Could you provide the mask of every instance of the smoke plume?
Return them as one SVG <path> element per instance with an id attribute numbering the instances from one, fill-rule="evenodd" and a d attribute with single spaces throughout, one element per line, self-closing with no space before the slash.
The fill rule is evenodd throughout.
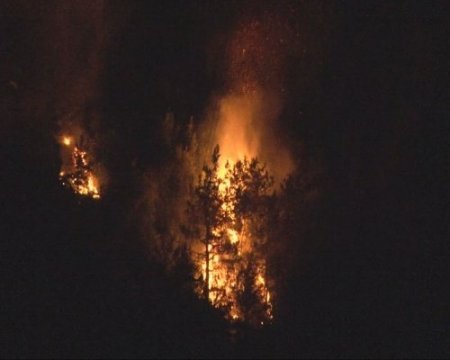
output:
<path id="1" fill-rule="evenodd" d="M 246 19 L 240 22 L 232 34 L 226 49 L 227 64 L 226 69 L 226 87 L 223 95 L 214 99 L 212 108 L 215 125 L 214 142 L 219 144 L 223 161 L 235 162 L 245 157 L 250 158 L 257 157 L 268 165 L 278 184 L 293 168 L 293 163 L 289 151 L 283 144 L 279 124 L 283 103 L 284 87 L 283 87 L 286 52 L 285 38 L 290 36 L 289 31 L 282 27 L 280 18 L 266 16 L 251 20 Z"/>

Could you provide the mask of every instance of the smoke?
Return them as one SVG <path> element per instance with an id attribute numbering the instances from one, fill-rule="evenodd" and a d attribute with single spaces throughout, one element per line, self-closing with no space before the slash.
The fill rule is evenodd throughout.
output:
<path id="1" fill-rule="evenodd" d="M 289 30 L 283 27 L 282 18 L 274 16 L 267 16 L 252 20 L 246 19 L 240 22 L 232 34 L 226 50 L 227 65 L 226 70 L 226 87 L 223 95 L 214 99 L 210 116 L 215 122 L 214 142 L 220 145 L 222 161 L 228 161 L 235 162 L 245 157 L 250 158 L 257 157 L 266 163 L 278 184 L 288 174 L 293 170 L 293 162 L 289 150 L 284 146 L 279 124 L 283 105 L 285 90 L 283 86 L 287 51 L 285 43 L 290 35 Z"/>
<path id="2" fill-rule="evenodd" d="M 293 162 L 288 150 L 277 137 L 275 123 L 280 112 L 280 102 L 276 95 L 258 88 L 250 94 L 229 95 L 220 99 L 218 103 L 219 110 L 216 131 L 216 141 L 220 146 L 223 161 L 235 162 L 244 158 L 258 158 L 267 164 L 278 183 L 293 170 Z"/>
<path id="3" fill-rule="evenodd" d="M 170 268 L 177 262 L 178 251 L 186 242 L 186 237 L 181 229 L 186 222 L 186 207 L 203 164 L 209 163 L 214 145 L 219 144 L 221 153 L 219 175 L 224 175 L 226 161 L 235 162 L 256 157 L 266 164 L 277 185 L 294 169 L 294 162 L 282 136 L 281 115 L 283 109 L 285 66 L 288 53 L 287 42 L 292 35 L 289 29 L 283 26 L 283 19 L 274 15 L 265 15 L 257 19 L 245 18 L 230 32 L 228 40 L 223 50 L 224 66 L 224 89 L 220 89 L 220 95 L 213 95 L 203 121 L 191 121 L 187 127 L 180 124 L 187 122 L 168 113 L 163 121 L 161 138 L 165 143 L 166 165 L 159 169 L 149 169 L 143 181 L 147 194 L 137 205 L 137 210 L 145 220 L 143 226 L 144 236 L 148 241 L 152 257 L 158 259 Z"/>
<path id="4" fill-rule="evenodd" d="M 48 54 L 52 54 L 51 60 L 54 64 L 54 70 L 52 84 L 53 105 L 58 127 L 57 140 L 61 145 L 61 172 L 68 172 L 73 165 L 68 152 L 68 147 L 61 143 L 61 139 L 66 136 L 72 137 L 75 146 L 88 153 L 94 173 L 104 189 L 107 179 L 107 174 L 99 155 L 101 147 L 106 147 L 102 106 L 105 63 L 105 58 L 108 48 L 111 44 L 113 20 L 109 14 L 111 5 L 102 0 L 93 1 L 56 1 L 48 12 L 49 23 L 47 27 L 49 34 L 46 45 Z"/>

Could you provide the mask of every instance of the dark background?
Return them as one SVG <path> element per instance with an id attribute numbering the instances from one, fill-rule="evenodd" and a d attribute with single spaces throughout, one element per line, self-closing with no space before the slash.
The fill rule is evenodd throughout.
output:
<path id="1" fill-rule="evenodd" d="M 59 152 L 55 140 L 58 91 L 53 85 L 61 72 L 54 70 L 59 46 L 48 24 L 55 15 L 53 2 L 7 2 L 0 4 L 0 129 L 1 355 L 7 357 L 140 357 L 172 356 L 189 357 L 448 357 L 449 300 L 448 279 L 448 129 L 449 103 L 447 62 L 449 10 L 446 2 L 217 2 L 108 2 L 106 17 L 112 34 L 99 81 L 102 94 L 93 105 L 99 113 L 110 145 L 103 155 L 112 179 L 108 197 L 97 203 L 83 201 L 62 190 L 58 182 Z M 284 280 L 278 318 L 273 325 L 257 331 L 243 329 L 237 341 L 219 315 L 182 288 L 182 279 L 170 277 L 145 258 L 132 217 L 132 203 L 140 191 L 135 178 L 136 168 L 164 167 L 165 156 L 159 135 L 160 121 L 168 109 L 184 122 L 192 115 L 200 120 L 212 94 L 224 89 L 224 65 L 220 50 L 236 23 L 243 17 L 277 11 L 301 29 L 306 53 L 294 51 L 287 61 L 286 97 L 281 128 L 288 135 L 294 156 L 318 160 L 324 170 L 320 185 L 323 195 L 308 218 L 312 223 L 305 236 L 292 242 L 291 256 L 296 263 Z"/>

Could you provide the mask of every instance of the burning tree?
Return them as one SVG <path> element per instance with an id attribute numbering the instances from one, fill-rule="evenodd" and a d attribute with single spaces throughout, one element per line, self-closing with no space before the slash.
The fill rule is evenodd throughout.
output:
<path id="1" fill-rule="evenodd" d="M 227 201 L 232 207 L 232 226 L 231 230 L 235 232 L 240 240 L 236 242 L 240 262 L 239 277 L 240 288 L 238 292 L 238 302 L 246 318 L 255 321 L 263 321 L 272 317 L 272 307 L 270 293 L 268 289 L 266 269 L 267 247 L 269 239 L 270 221 L 274 211 L 273 179 L 263 164 L 256 159 L 249 160 L 245 158 L 232 166 L 228 165 L 226 180 L 229 185 L 226 190 Z"/>
<path id="2" fill-rule="evenodd" d="M 60 178 L 64 186 L 68 186 L 76 193 L 84 196 L 88 196 L 94 199 L 100 199 L 98 178 L 94 175 L 93 164 L 86 151 L 81 148 L 83 143 L 82 138 L 79 145 L 74 143 L 74 138 L 70 136 L 63 136 L 61 142 L 64 148 L 69 152 L 70 158 L 70 162 L 67 164 L 63 164 L 63 168 L 60 173 Z"/>
<path id="3" fill-rule="evenodd" d="M 273 180 L 264 166 L 257 159 L 247 160 L 246 158 L 233 164 L 228 162 L 221 168 L 219 164 L 219 147 L 215 146 L 210 164 L 204 166 L 188 208 L 191 225 L 192 247 L 192 256 L 197 268 L 198 294 L 206 299 L 214 306 L 224 310 L 229 318 L 235 320 L 243 320 L 259 324 L 272 318 L 272 304 L 267 282 L 266 265 L 266 247 L 268 240 L 269 219 L 273 201 Z"/>
<path id="4" fill-rule="evenodd" d="M 227 213 L 224 207 L 224 200 L 220 191 L 220 187 L 223 181 L 218 175 L 219 147 L 216 145 L 212 157 L 212 166 L 204 165 L 201 175 L 199 177 L 199 182 L 195 190 L 195 195 L 193 201 L 189 202 L 189 207 L 190 219 L 194 225 L 192 228 L 194 237 L 198 239 L 203 246 L 203 250 L 197 253 L 198 259 L 202 265 L 203 280 L 202 289 L 202 294 L 206 299 L 210 299 L 211 293 L 221 290 L 211 286 L 215 281 L 211 277 L 211 272 L 214 260 L 219 256 L 221 248 L 221 240 L 223 237 L 222 229 L 227 221 L 226 217 Z M 214 294 L 214 302 L 218 301 L 219 294 Z"/>

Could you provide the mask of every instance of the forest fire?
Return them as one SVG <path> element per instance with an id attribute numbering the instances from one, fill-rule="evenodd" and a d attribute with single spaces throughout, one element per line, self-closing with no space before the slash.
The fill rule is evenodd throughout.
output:
<path id="1" fill-rule="evenodd" d="M 289 155 L 282 146 L 275 147 L 270 125 L 279 114 L 279 102 L 275 93 L 264 88 L 259 81 L 260 74 L 254 72 L 255 64 L 262 69 L 273 64 L 265 64 L 266 56 L 256 56 L 269 50 L 264 46 L 258 23 L 237 33 L 230 46 L 230 91 L 217 102 L 218 120 L 215 126 L 215 140 L 217 144 L 212 157 L 211 165 L 205 165 L 199 180 L 191 210 L 197 217 L 193 222 L 198 228 L 195 234 L 198 242 L 194 247 L 193 258 L 198 270 L 197 277 L 199 281 L 196 292 L 215 307 L 223 310 L 230 321 L 243 321 L 256 325 L 262 325 L 273 319 L 273 281 L 268 280 L 268 244 L 272 235 L 270 225 L 276 212 L 274 205 L 274 177 L 258 159 L 260 157 L 270 165 L 271 172 L 280 180 L 292 169 Z M 241 51 L 243 46 L 249 51 Z"/>
<path id="2" fill-rule="evenodd" d="M 167 113 L 162 125 L 164 146 L 174 165 L 160 170 L 152 170 L 148 178 L 148 215 L 145 222 L 146 233 L 152 234 L 149 244 L 153 258 L 170 270 L 176 268 L 177 261 L 185 265 L 185 260 L 194 267 L 194 288 L 197 295 L 225 314 L 226 318 L 232 322 L 243 322 L 257 326 L 263 325 L 273 320 L 276 289 L 275 272 L 271 264 L 275 253 L 273 243 L 277 213 L 276 198 L 274 190 L 293 169 L 290 153 L 277 136 L 276 123 L 281 110 L 279 71 L 281 52 L 276 51 L 275 40 L 262 22 L 242 22 L 233 34 L 226 49 L 226 78 L 225 87 L 219 96 L 214 96 L 205 118 L 195 126 L 192 118 L 187 126 L 177 123 L 172 113 Z M 184 257 L 186 249 L 189 260 Z M 211 158 L 211 150 L 216 145 Z"/>
<path id="3" fill-rule="evenodd" d="M 64 153 L 69 152 L 70 161 L 63 161 L 63 167 L 59 174 L 60 179 L 63 185 L 71 188 L 75 193 L 95 199 L 100 199 L 99 181 L 97 177 L 96 177 L 92 168 L 92 161 L 87 151 L 82 150 L 80 146 L 75 144 L 74 137 L 63 135 L 60 140 L 64 148 Z"/>
<path id="4" fill-rule="evenodd" d="M 265 247 L 268 240 L 268 227 L 270 214 L 272 179 L 263 165 L 255 159 L 234 162 L 226 161 L 222 169 L 219 164 L 219 149 L 217 145 L 213 154 L 211 167 L 205 166 L 196 189 L 196 200 L 191 206 L 191 213 L 201 214 L 196 223 L 202 226 L 196 231 L 200 238 L 200 242 L 193 253 L 194 261 L 197 265 L 199 282 L 196 290 L 199 295 L 207 298 L 214 307 L 224 310 L 230 320 L 247 322 L 261 325 L 273 318 L 273 308 L 271 295 L 267 283 Z"/>

